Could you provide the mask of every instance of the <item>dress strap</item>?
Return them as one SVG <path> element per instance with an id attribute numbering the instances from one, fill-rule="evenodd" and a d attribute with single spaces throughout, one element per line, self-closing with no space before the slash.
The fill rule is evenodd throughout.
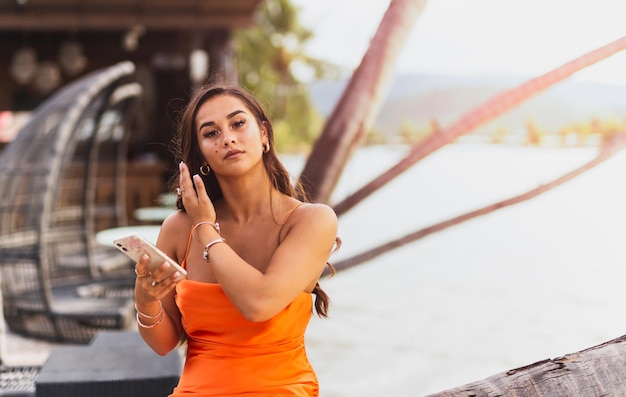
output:
<path id="1" fill-rule="evenodd" d="M 287 216 L 284 221 L 283 226 L 287 223 L 291 216 L 295 211 L 296 210 L 301 207 L 305 203 L 300 203 L 294 207 L 287 215 Z"/>
<path id="2" fill-rule="evenodd" d="M 186 269 L 186 261 L 189 251 L 193 234 L 193 227 L 192 227 L 189 234 L 187 245 L 184 257 L 182 263 L 180 264 L 183 269 Z"/>

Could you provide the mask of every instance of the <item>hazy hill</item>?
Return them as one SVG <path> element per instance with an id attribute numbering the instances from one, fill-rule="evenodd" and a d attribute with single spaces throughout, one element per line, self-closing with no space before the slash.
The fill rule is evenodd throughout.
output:
<path id="1" fill-rule="evenodd" d="M 401 125 L 406 122 L 415 127 L 425 126 L 432 119 L 437 119 L 442 127 L 447 126 L 463 114 L 499 93 L 522 84 L 528 79 L 506 76 L 463 76 L 423 75 L 398 75 L 394 82 L 376 122 L 375 128 L 389 135 L 397 134 Z M 555 133 L 564 126 L 571 123 L 589 121 L 593 116 L 605 119 L 613 118 L 621 123 L 626 116 L 626 86 L 577 81 L 570 78 L 535 96 L 518 107 L 476 131 L 476 133 L 489 133 L 503 125 L 512 133 L 522 129 L 527 120 L 531 119 L 535 121 L 538 127 L 550 133 Z M 332 111 L 346 84 L 346 80 L 314 83 L 311 87 L 311 96 L 315 105 L 326 116 Z"/>

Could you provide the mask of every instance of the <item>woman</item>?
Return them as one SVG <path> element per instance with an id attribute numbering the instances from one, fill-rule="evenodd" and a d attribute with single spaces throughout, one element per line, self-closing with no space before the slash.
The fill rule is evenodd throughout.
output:
<path id="1" fill-rule="evenodd" d="M 312 292 L 315 296 L 315 308 L 319 316 L 327 316 L 329 300 L 317 282 L 338 239 L 336 214 L 327 205 L 301 202 L 274 150 L 272 126 L 260 104 L 248 93 L 238 87 L 208 86 L 197 91 L 181 115 L 176 142 L 181 161 L 176 181 L 179 211 L 168 217 L 163 223 L 156 246 L 187 269 L 187 279 L 176 282 L 178 275 L 165 276 L 170 265 L 163 263 L 157 272 L 147 273 L 145 256 L 136 265 L 137 278 L 135 292 L 139 330 L 146 343 L 156 352 L 163 355 L 175 348 L 185 338 L 187 342 L 187 355 L 180 381 L 172 395 L 225 396 L 244 394 L 248 396 L 319 396 L 317 378 L 307 359 L 304 344 L 304 333 L 312 312 Z"/>

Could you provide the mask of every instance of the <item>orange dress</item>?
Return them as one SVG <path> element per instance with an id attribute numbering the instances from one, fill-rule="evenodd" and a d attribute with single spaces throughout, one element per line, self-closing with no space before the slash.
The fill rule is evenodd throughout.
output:
<path id="1" fill-rule="evenodd" d="M 191 280 L 183 280 L 176 286 L 176 303 L 182 315 L 182 324 L 187 336 L 187 355 L 179 383 L 170 396 L 228 396 L 243 395 L 251 397 L 286 396 L 316 397 L 320 394 L 317 378 L 308 360 L 305 349 L 304 335 L 312 313 L 312 297 L 310 293 L 302 292 L 293 302 L 272 318 L 263 322 L 251 322 L 245 319 L 229 299 L 219 284 L 208 283 Z"/>

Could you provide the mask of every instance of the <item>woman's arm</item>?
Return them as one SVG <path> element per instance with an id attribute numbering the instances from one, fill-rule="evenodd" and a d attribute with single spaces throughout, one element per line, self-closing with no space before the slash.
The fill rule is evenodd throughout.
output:
<path id="1" fill-rule="evenodd" d="M 166 278 L 162 275 L 167 272 L 169 264 L 163 263 L 159 269 L 151 275 L 146 273 L 147 258 L 142 258 L 136 265 L 137 275 L 146 275 L 137 279 L 135 285 L 135 298 L 138 315 L 138 329 L 145 342 L 158 354 L 165 355 L 174 349 L 180 341 L 182 333 L 181 316 L 175 301 L 176 274 Z M 170 216 L 162 224 L 157 243 L 157 247 L 179 263 L 181 259 L 177 253 L 175 242 L 183 235 L 188 234 L 188 222 L 183 221 L 184 215 L 179 212 Z M 152 281 L 156 281 L 156 285 L 152 286 Z"/>
<path id="2" fill-rule="evenodd" d="M 262 272 L 247 263 L 232 250 L 226 242 L 213 245 L 209 250 L 209 259 L 208 264 L 225 292 L 244 317 L 251 321 L 265 321 L 279 312 L 317 280 L 325 267 L 334 245 L 337 233 L 337 217 L 330 207 L 320 204 L 305 204 L 294 211 L 289 220 L 289 230 L 272 257 L 266 271 Z M 213 228 L 197 228 L 196 235 L 203 245 L 220 237 Z"/>
<path id="3" fill-rule="evenodd" d="M 268 265 L 263 272 L 246 262 L 229 246 L 227 241 L 214 244 L 209 248 L 207 265 L 224 291 L 245 318 L 252 321 L 263 321 L 272 317 L 288 305 L 301 293 L 311 287 L 320 276 L 334 247 L 337 231 L 337 216 L 331 208 L 322 204 L 305 204 L 296 209 L 288 219 L 288 232 L 270 259 Z M 183 191 L 183 203 L 192 223 L 207 222 L 214 223 L 216 219 L 215 209 L 207 193 L 202 179 L 197 175 L 190 177 L 188 167 L 181 162 L 179 184 Z M 218 232 L 214 227 L 195 227 L 194 237 L 204 246 L 221 238 Z M 202 254 L 191 251 L 189 257 Z"/>

